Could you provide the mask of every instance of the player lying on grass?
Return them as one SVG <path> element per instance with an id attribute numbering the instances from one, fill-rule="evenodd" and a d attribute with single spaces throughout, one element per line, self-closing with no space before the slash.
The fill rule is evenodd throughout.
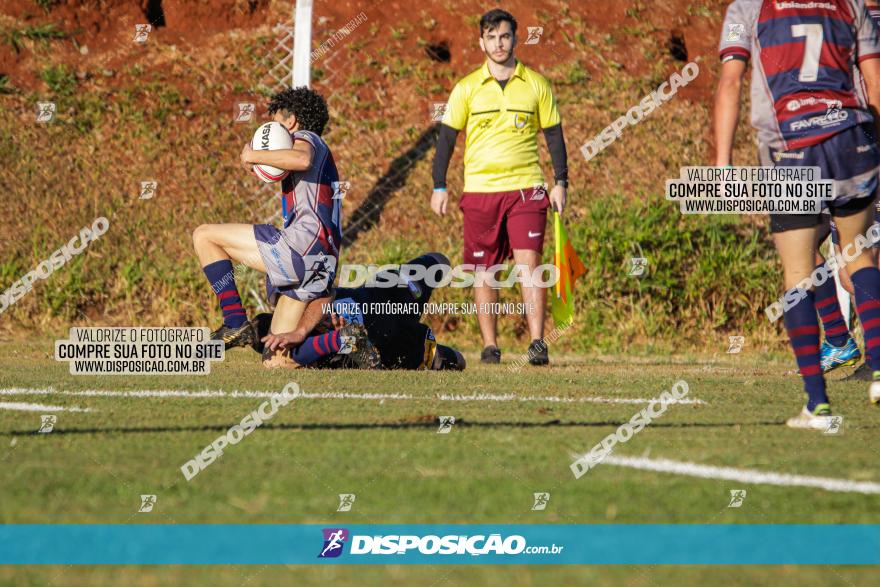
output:
<path id="1" fill-rule="evenodd" d="M 320 301 L 311 302 L 303 315 L 300 326 L 292 332 L 272 335 L 267 332 L 273 315 L 261 314 L 254 321 L 262 344 L 255 344 L 253 348 L 263 354 L 263 364 L 269 368 L 278 367 L 295 368 L 303 366 L 401 369 L 462 370 L 467 366 L 463 357 L 457 350 L 437 343 L 430 327 L 419 322 L 433 290 L 422 280 L 404 282 L 404 287 L 383 288 L 364 286 L 357 288 L 337 288 L 332 303 L 332 314 L 326 314 Z M 440 253 L 429 253 L 411 261 L 406 265 L 421 265 L 429 270 L 439 265 L 449 267 L 448 259 Z M 397 313 L 386 311 L 391 308 L 411 306 L 415 302 L 419 313 Z M 382 313 L 373 312 L 371 308 L 382 308 Z M 287 310 L 276 308 L 276 314 Z"/>
<path id="2" fill-rule="evenodd" d="M 316 91 L 301 87 L 280 92 L 271 98 L 268 109 L 274 121 L 281 123 L 290 131 L 293 141 L 292 149 L 255 152 L 247 142 L 240 156 L 243 167 L 253 174 L 253 164 L 264 164 L 291 171 L 282 181 L 283 228 L 268 224 L 219 224 L 201 225 L 193 233 L 194 246 L 204 272 L 219 301 L 223 316 L 223 325 L 212 334 L 212 339 L 224 341 L 226 348 L 251 345 L 255 340 L 255 334 L 243 307 L 234 277 L 232 261 L 237 261 L 266 274 L 278 308 L 286 310 L 277 315 L 272 332 L 286 332 L 295 329 L 308 301 L 328 296 L 334 279 L 341 240 L 341 200 L 333 198 L 333 182 L 338 182 L 338 173 L 331 151 L 321 137 L 329 117 L 325 101 Z"/>
<path id="3" fill-rule="evenodd" d="M 859 251 L 848 267 L 855 292 L 857 312 L 865 332 L 867 362 L 874 373 L 868 396 L 872 402 L 880 402 L 880 275 L 872 251 L 855 248 L 856 237 L 867 233 L 872 223 L 880 160 L 877 144 L 878 121 L 873 115 L 880 103 L 880 35 L 862 0 L 831 0 L 821 3 L 791 3 L 783 7 L 764 0 L 736 0 L 727 10 L 720 47 L 722 65 L 715 105 L 716 166 L 731 165 L 735 131 L 739 116 L 742 81 L 750 59 L 753 65 L 752 96 L 752 121 L 757 130 L 762 166 L 820 166 L 822 178 L 834 180 L 836 199 L 828 203 L 844 250 Z M 831 410 L 820 362 L 820 339 L 814 288 L 800 289 L 799 284 L 809 281 L 814 268 L 821 214 L 770 215 L 771 231 L 783 265 L 786 298 L 800 301 L 784 311 L 784 320 L 808 399 L 799 416 L 787 420 L 788 427 L 827 430 L 831 423 Z M 860 99 L 854 72 L 857 66 L 864 81 L 867 105 Z"/>

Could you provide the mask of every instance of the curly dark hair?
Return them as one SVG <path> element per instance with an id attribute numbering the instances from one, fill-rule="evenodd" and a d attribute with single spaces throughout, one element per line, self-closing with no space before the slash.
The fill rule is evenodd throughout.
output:
<path id="1" fill-rule="evenodd" d="M 513 15 L 506 11 L 501 9 L 493 9 L 482 16 L 480 20 L 480 34 L 481 36 L 487 31 L 495 30 L 499 26 L 501 22 L 508 22 L 510 25 L 512 33 L 516 35 L 517 27 L 517 22 Z"/>
<path id="2" fill-rule="evenodd" d="M 306 87 L 287 88 L 277 93 L 271 97 L 269 105 L 269 114 L 273 115 L 280 111 L 287 116 L 294 115 L 298 122 L 300 129 L 311 131 L 321 136 L 329 119 L 328 109 L 325 100 L 318 92 Z"/>

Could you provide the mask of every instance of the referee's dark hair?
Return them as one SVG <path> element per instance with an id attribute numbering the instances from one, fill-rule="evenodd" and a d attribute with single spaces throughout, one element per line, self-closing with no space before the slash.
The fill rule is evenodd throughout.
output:
<path id="1" fill-rule="evenodd" d="M 493 9 L 482 16 L 480 20 L 480 34 L 481 38 L 484 32 L 495 30 L 500 24 L 500 23 L 505 21 L 509 23 L 513 34 L 515 35 L 517 30 L 517 22 L 513 15 L 506 11 L 501 9 Z"/>

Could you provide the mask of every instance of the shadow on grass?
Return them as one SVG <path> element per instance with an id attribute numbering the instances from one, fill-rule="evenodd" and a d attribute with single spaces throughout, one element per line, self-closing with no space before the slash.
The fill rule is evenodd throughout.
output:
<path id="1" fill-rule="evenodd" d="M 362 232 L 367 231 L 377 224 L 384 208 L 394 193 L 404 187 L 408 177 L 417 163 L 425 157 L 430 149 L 435 145 L 438 132 L 438 125 L 433 125 L 422 133 L 413 146 L 393 160 L 382 177 L 377 180 L 365 199 L 352 214 L 344 227 L 343 246 L 349 246 L 354 243 Z"/>
<path id="2" fill-rule="evenodd" d="M 50 434 L 41 434 L 33 430 L 0 432 L 0 436 L 45 436 L 54 435 L 163 433 L 210 431 L 225 432 L 239 423 L 195 426 L 168 426 L 54 429 Z M 276 430 L 283 431 L 292 430 L 303 431 L 320 430 L 422 430 L 427 429 L 438 430 L 438 421 L 422 422 L 348 423 L 263 424 L 259 430 Z M 566 421 L 554 420 L 539 422 L 527 422 L 505 421 L 483 422 L 456 420 L 454 428 L 492 429 L 501 428 L 564 428 L 619 427 L 628 421 Z M 738 422 L 705 423 L 699 422 L 667 423 L 652 423 L 651 428 L 683 429 L 688 428 L 719 428 L 739 426 L 784 426 L 784 421 L 765 421 L 748 423 Z"/>

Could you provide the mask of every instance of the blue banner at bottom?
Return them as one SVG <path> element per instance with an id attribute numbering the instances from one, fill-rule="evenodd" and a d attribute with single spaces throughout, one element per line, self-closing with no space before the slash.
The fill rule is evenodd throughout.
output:
<path id="1" fill-rule="evenodd" d="M 606 564 L 763 565 L 791 564 L 880 565 L 880 525 L 423 525 L 108 525 L 0 525 L 0 564 L 261 564 Z"/>

